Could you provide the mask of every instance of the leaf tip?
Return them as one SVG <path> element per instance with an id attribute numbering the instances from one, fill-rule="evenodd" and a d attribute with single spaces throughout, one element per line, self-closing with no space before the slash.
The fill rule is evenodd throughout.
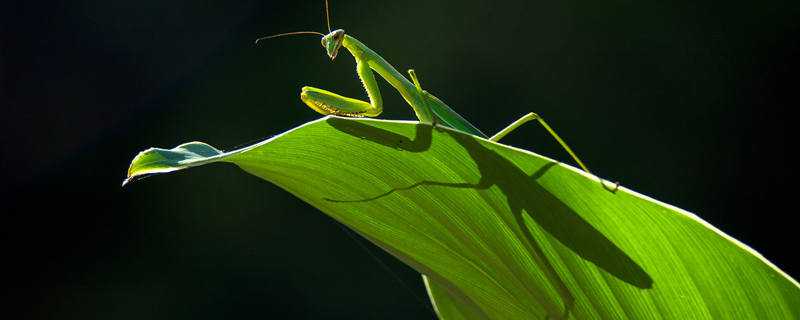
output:
<path id="1" fill-rule="evenodd" d="M 223 152 L 206 143 L 194 141 L 194 142 L 185 143 L 171 149 L 155 148 L 150 148 L 138 153 L 132 160 L 127 172 L 127 177 L 122 183 L 122 187 L 134 181 L 157 174 L 166 173 L 183 169 L 193 166 L 215 161 Z"/>

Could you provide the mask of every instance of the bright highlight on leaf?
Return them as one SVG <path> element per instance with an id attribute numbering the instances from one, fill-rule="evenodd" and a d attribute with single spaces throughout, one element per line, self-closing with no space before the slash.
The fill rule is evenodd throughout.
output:
<path id="1" fill-rule="evenodd" d="M 225 153 L 199 141 L 184 144 L 172 149 L 149 149 L 136 156 L 131 165 L 126 183 L 141 177 L 183 169 L 213 162 L 228 162 L 285 189 L 376 244 L 421 273 L 440 319 L 529 319 L 556 318 L 589 319 L 661 318 L 672 319 L 800 319 L 800 285 L 754 251 L 691 214 L 621 187 L 613 193 L 593 176 L 530 152 L 502 145 L 449 129 L 402 121 L 358 120 L 328 117 L 306 124 L 258 144 Z"/>
<path id="2" fill-rule="evenodd" d="M 140 153 L 134 158 L 128 171 L 128 178 L 123 181 L 123 186 L 132 181 L 154 174 L 170 172 L 215 161 L 214 157 L 221 155 L 222 151 L 202 142 L 188 142 L 180 145 L 172 149 L 150 148 Z"/>

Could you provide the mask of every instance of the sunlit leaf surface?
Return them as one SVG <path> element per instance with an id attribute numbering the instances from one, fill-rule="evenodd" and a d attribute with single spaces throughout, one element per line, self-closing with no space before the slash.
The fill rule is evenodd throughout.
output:
<path id="1" fill-rule="evenodd" d="M 524 150 L 520 150 L 447 129 L 435 128 L 413 122 L 345 119 L 328 116 L 252 146 L 226 153 L 201 142 L 186 143 L 173 149 L 149 149 L 135 156 L 126 181 L 213 162 L 228 162 L 281 187 L 343 223 L 426 276 L 425 281 L 439 316 L 446 319 L 541 319 L 545 317 L 583 319 L 661 318 L 676 319 L 800 319 L 800 285 L 758 254 L 690 213 L 623 188 L 614 191 L 613 186 L 578 170 Z"/>

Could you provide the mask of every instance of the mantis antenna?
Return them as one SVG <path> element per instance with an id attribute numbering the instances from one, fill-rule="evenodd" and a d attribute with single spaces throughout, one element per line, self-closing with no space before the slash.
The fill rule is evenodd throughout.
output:
<path id="1" fill-rule="evenodd" d="M 294 32 L 290 32 L 272 35 L 259 38 L 255 40 L 254 44 L 258 44 L 259 41 L 283 36 L 294 35 L 308 34 L 324 36 L 322 33 L 313 31 L 298 31 Z"/>
<path id="2" fill-rule="evenodd" d="M 330 13 L 329 7 L 328 0 L 325 0 L 325 6 L 326 22 L 329 33 L 331 32 L 330 17 L 329 11 Z"/>
<path id="3" fill-rule="evenodd" d="M 257 45 L 259 41 L 283 36 L 296 35 L 309 34 L 313 35 L 326 36 L 320 32 L 312 31 L 297 31 L 295 32 L 290 32 L 277 34 L 258 38 L 253 43 Z M 329 3 L 328 0 L 325 0 L 325 15 L 327 28 L 329 33 L 331 32 Z"/>

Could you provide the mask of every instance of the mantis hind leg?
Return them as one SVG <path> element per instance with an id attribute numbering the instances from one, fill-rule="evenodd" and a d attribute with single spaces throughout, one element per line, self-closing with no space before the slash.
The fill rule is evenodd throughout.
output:
<path id="1" fill-rule="evenodd" d="M 520 126 L 530 121 L 537 120 L 575 161 L 585 172 L 590 173 L 590 171 L 571 149 L 546 122 L 544 119 L 537 114 L 531 112 L 520 118 L 493 136 L 488 139 L 491 141 L 498 141 L 511 132 Z"/>
<path id="2" fill-rule="evenodd" d="M 591 172 L 588 168 L 557 133 L 552 129 L 542 117 L 535 113 L 531 112 L 520 118 L 493 136 L 488 140 L 496 142 L 520 126 L 530 121 L 537 120 L 562 147 L 584 171 L 591 174 Z M 601 178 L 601 183 L 603 187 L 614 193 L 619 187 L 619 182 L 615 182 L 613 187 L 608 187 Z"/>
<path id="3" fill-rule="evenodd" d="M 382 111 L 382 98 L 372 71 L 365 62 L 358 61 L 356 71 L 368 95 L 369 102 L 347 97 L 325 90 L 313 87 L 306 86 L 301 89 L 301 100 L 312 109 L 322 114 L 326 115 L 330 114 L 351 117 L 374 117 L 379 115 Z"/>

